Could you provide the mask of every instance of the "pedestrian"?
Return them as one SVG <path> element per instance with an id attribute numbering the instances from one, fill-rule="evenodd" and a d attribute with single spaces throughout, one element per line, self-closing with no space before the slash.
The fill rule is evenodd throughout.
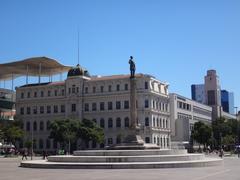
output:
<path id="1" fill-rule="evenodd" d="M 44 150 L 43 150 L 42 154 L 43 156 L 44 161 L 45 160 L 47 156 L 47 152 Z"/>
<path id="2" fill-rule="evenodd" d="M 27 150 L 25 149 L 23 149 L 22 154 L 22 161 L 25 157 L 25 160 L 27 160 Z"/>
<path id="3" fill-rule="evenodd" d="M 223 158 L 224 154 L 223 148 L 221 148 L 219 153 L 219 157 Z"/>
<path id="4" fill-rule="evenodd" d="M 240 144 L 239 146 L 238 144 L 237 149 L 238 158 L 240 158 Z"/>

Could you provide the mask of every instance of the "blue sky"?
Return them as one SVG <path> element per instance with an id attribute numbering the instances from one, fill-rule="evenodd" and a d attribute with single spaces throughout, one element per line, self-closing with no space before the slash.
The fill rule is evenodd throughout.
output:
<path id="1" fill-rule="evenodd" d="M 50 0 L 0 0 L 0 63 L 36 56 L 46 56 L 57 59 L 63 64 L 72 65 L 77 65 L 77 31 L 79 31 L 80 64 L 88 69 L 91 74 L 105 75 L 118 74 L 125 74 L 129 72 L 128 61 L 130 55 L 134 56 L 138 72 L 151 74 L 163 81 L 167 81 L 170 85 L 170 91 L 178 93 L 185 96 L 190 97 L 190 85 L 194 83 L 202 83 L 207 69 L 216 69 L 220 78 L 222 89 L 226 89 L 235 93 L 235 104 L 240 107 L 240 89 L 238 72 L 240 65 L 240 9 L 240 0 L 136 0 Z M 22 83 L 24 79 L 16 79 L 15 84 Z M 6 83 L 9 88 L 12 83 Z"/>

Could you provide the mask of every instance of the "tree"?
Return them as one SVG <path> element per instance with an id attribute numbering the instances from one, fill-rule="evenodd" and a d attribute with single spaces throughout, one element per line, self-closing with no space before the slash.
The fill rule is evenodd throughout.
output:
<path id="1" fill-rule="evenodd" d="M 101 128 L 93 121 L 85 119 L 83 119 L 83 120 L 80 124 L 78 131 L 78 136 L 84 143 L 85 146 L 89 141 L 94 141 L 98 143 L 102 143 L 104 140 L 104 132 L 102 128 Z"/>
<path id="2" fill-rule="evenodd" d="M 4 128 L 3 129 L 3 135 L 4 133 L 3 137 L 6 142 L 7 140 L 7 142 L 12 144 L 15 145 L 16 141 L 21 139 L 24 135 L 24 132 L 20 127 L 13 125 L 14 126 L 10 125 Z"/>
<path id="3" fill-rule="evenodd" d="M 77 138 L 77 134 L 79 123 L 77 120 L 71 119 L 58 119 L 60 120 L 56 120 L 52 122 L 51 122 L 50 126 L 50 130 L 51 130 L 49 138 L 51 138 L 60 143 L 61 147 L 64 147 L 64 144 L 67 143 L 69 147 L 68 149 L 70 150 L 70 146 L 71 142 L 75 141 Z"/>
<path id="4" fill-rule="evenodd" d="M 51 138 L 58 142 L 64 147 L 65 144 L 68 144 L 69 153 L 71 148 L 71 143 L 72 143 L 76 142 L 78 138 L 81 138 L 82 142 L 87 143 L 90 141 L 94 141 L 98 143 L 102 143 L 104 139 L 104 136 L 103 129 L 99 127 L 96 123 L 90 120 L 84 119 L 82 121 L 74 119 L 59 119 L 61 120 L 56 120 L 51 123 L 50 126 L 51 131 L 50 134 L 49 138 Z"/>
<path id="5" fill-rule="evenodd" d="M 205 124 L 201 122 L 196 122 L 194 125 L 193 131 L 192 132 L 192 136 L 193 140 L 194 140 L 200 144 L 198 145 L 203 144 L 205 148 L 208 144 L 209 145 L 211 138 L 212 130 L 210 126 Z"/>

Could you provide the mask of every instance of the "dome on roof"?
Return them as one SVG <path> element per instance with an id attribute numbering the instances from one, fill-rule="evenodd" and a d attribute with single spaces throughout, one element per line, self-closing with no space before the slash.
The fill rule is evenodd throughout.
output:
<path id="1" fill-rule="evenodd" d="M 88 71 L 84 69 L 78 64 L 76 67 L 71 68 L 68 72 L 67 77 L 80 76 L 85 76 L 90 77 L 90 75 Z"/>

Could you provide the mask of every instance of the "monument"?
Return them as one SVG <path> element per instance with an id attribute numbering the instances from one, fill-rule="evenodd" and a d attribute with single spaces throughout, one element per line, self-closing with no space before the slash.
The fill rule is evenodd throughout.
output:
<path id="1" fill-rule="evenodd" d="M 130 126 L 129 130 L 124 131 L 126 132 L 124 142 L 119 144 L 115 145 L 103 150 L 84 150 L 74 151 L 73 155 L 66 155 L 50 156 L 45 160 L 26 161 L 22 161 L 20 166 L 28 168 L 53 168 L 82 169 L 135 169 L 158 168 L 202 167 L 207 166 L 211 166 L 222 165 L 222 159 L 205 157 L 204 154 L 188 154 L 186 149 L 162 149 L 158 146 L 153 144 L 145 144 L 140 135 L 141 129 L 137 119 L 137 108 L 136 104 L 137 98 L 137 87 L 135 74 L 136 66 L 131 55 L 129 61 L 130 67 L 130 75 L 129 79 L 130 83 Z"/>
<path id="2" fill-rule="evenodd" d="M 130 68 L 130 78 L 129 76 L 130 84 L 130 121 L 131 125 L 130 126 L 130 130 L 125 132 L 127 133 L 122 143 L 109 147 L 108 149 L 117 150 L 133 150 L 152 149 L 160 149 L 160 147 L 154 144 L 148 144 L 147 147 L 140 135 L 140 127 L 137 118 L 137 105 L 136 107 L 137 99 L 137 92 L 136 79 L 135 75 L 136 67 L 135 63 L 133 59 L 133 56 L 130 56 L 129 62 Z"/>

